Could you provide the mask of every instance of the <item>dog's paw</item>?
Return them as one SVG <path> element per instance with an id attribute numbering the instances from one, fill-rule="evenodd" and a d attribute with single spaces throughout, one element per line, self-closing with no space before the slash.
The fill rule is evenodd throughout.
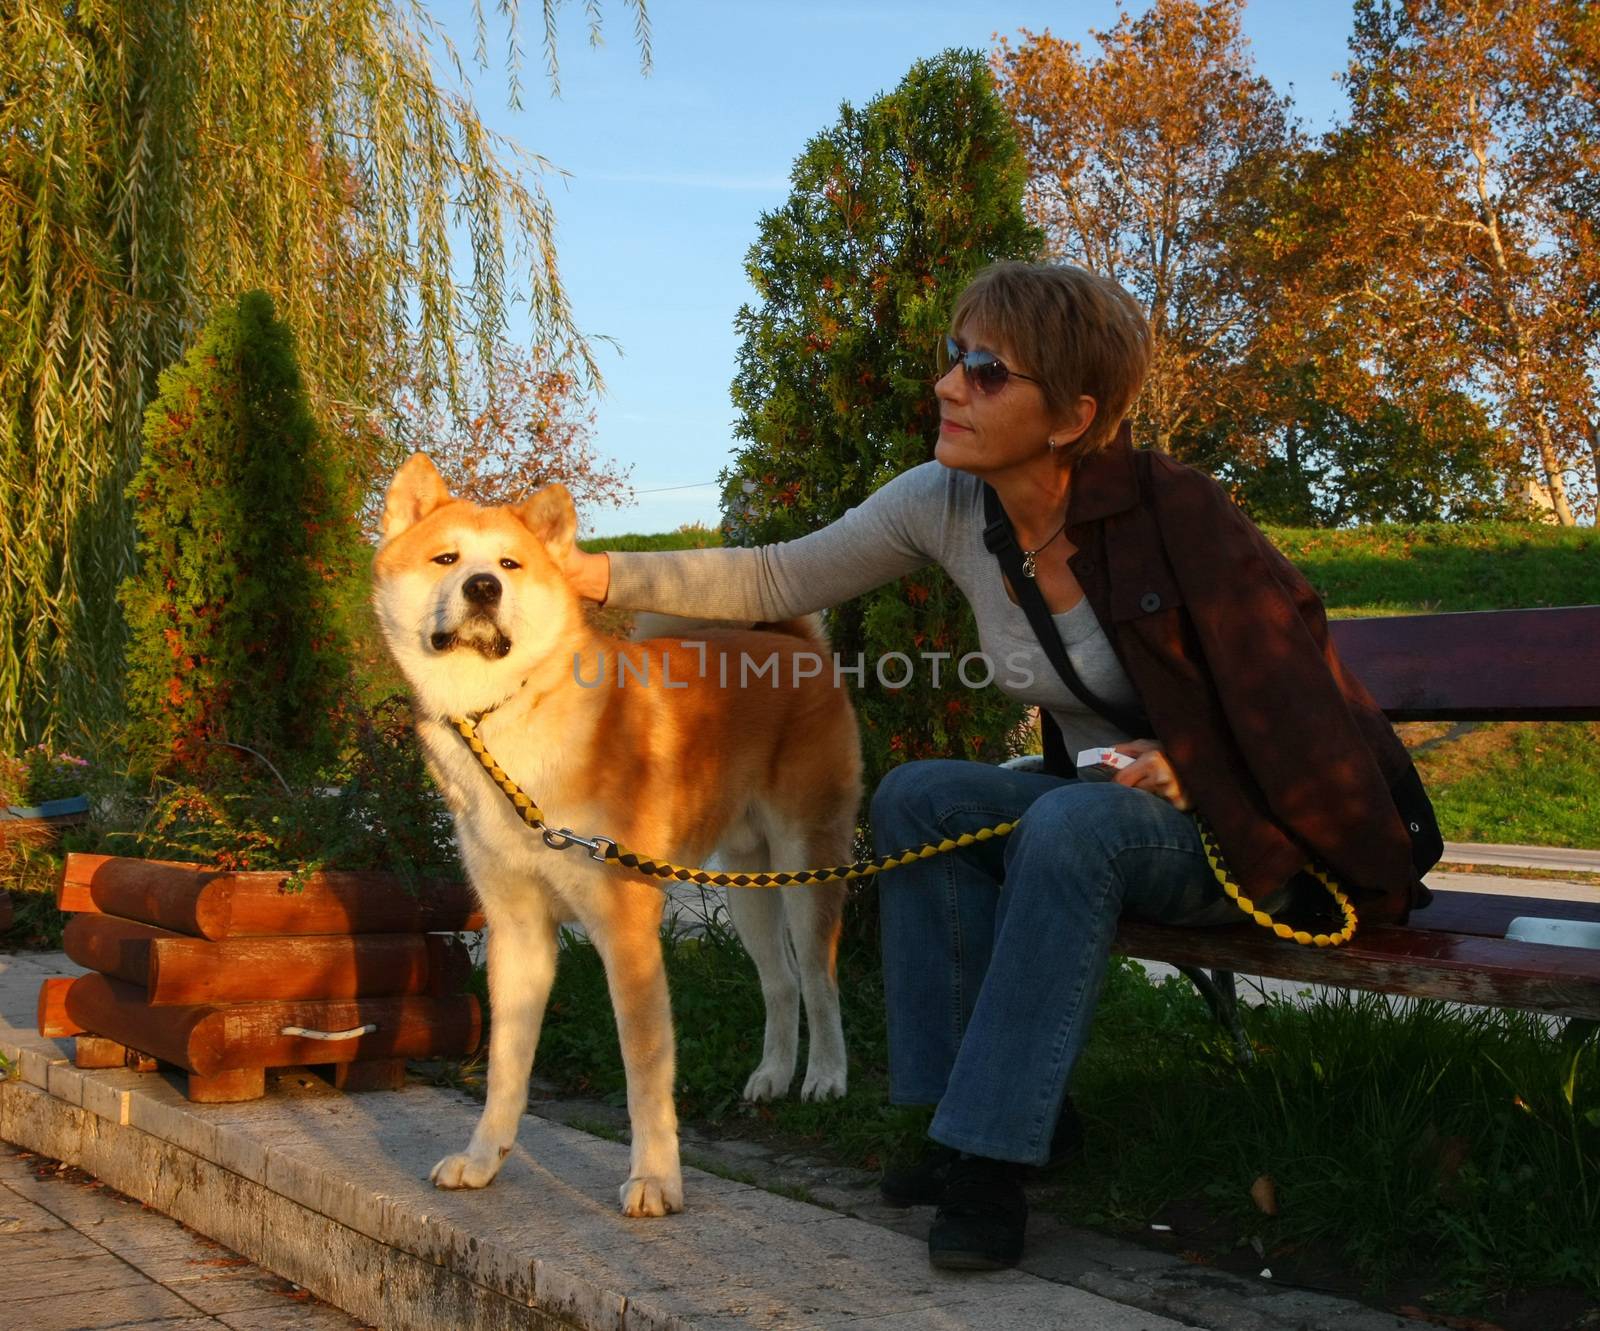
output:
<path id="1" fill-rule="evenodd" d="M 844 1069 L 808 1069 L 807 1074 L 802 1086 L 801 1099 L 805 1101 L 812 1101 L 836 1099 L 845 1095 L 847 1087 L 847 1077 Z"/>
<path id="2" fill-rule="evenodd" d="M 793 1079 L 793 1069 L 776 1069 L 763 1064 L 748 1079 L 743 1092 L 743 1098 L 748 1101 L 757 1102 L 771 1100 L 786 1095 Z"/>
<path id="3" fill-rule="evenodd" d="M 674 1174 L 669 1177 L 638 1176 L 627 1179 L 620 1187 L 621 1210 L 625 1215 L 633 1218 L 658 1217 L 683 1210 L 683 1190 L 681 1174 Z"/>
<path id="4" fill-rule="evenodd" d="M 470 1151 L 450 1155 L 439 1161 L 432 1170 L 429 1177 L 436 1187 L 449 1190 L 481 1188 L 488 1185 L 496 1175 L 506 1152 L 495 1152 L 486 1156 L 474 1154 Z"/>

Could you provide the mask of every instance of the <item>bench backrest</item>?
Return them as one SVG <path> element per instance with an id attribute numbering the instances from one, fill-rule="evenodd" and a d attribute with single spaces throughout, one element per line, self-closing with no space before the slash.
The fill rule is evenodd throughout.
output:
<path id="1" fill-rule="evenodd" d="M 1392 720 L 1600 720 L 1600 605 L 1562 608 L 1494 611 L 1338 620 L 1329 625 L 1341 659 L 1358 676 Z"/>

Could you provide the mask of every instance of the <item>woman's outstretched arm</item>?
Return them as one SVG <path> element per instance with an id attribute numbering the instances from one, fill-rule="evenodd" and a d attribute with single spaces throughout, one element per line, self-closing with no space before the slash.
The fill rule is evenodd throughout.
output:
<path id="1" fill-rule="evenodd" d="M 830 525 L 797 540 L 761 547 L 732 547 L 662 552 L 619 552 L 591 555 L 575 550 L 563 567 L 579 594 L 617 608 L 740 622 L 774 622 L 834 606 L 937 560 L 947 511 L 948 470 L 931 462 L 902 473 Z"/>

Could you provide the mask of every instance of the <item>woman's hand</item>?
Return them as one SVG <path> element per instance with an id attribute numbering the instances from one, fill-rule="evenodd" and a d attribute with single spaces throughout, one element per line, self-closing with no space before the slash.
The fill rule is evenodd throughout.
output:
<path id="1" fill-rule="evenodd" d="M 1115 746 L 1116 750 L 1137 759 L 1132 765 L 1115 773 L 1113 780 L 1122 785 L 1145 790 L 1166 800 L 1181 811 L 1188 811 L 1192 805 L 1179 779 L 1158 742 L 1150 739 L 1139 739 Z"/>
<path id="2" fill-rule="evenodd" d="M 585 599 L 599 603 L 603 603 L 608 593 L 610 576 L 609 559 L 605 553 L 591 554 L 585 552 L 574 542 L 558 562 L 560 570 L 577 593 Z"/>

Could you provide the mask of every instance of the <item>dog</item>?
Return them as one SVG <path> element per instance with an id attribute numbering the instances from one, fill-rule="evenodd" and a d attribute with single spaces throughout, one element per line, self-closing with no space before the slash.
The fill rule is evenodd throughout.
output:
<path id="1" fill-rule="evenodd" d="M 683 1193 L 674 1102 L 674 1041 L 660 938 L 665 895 L 653 879 L 595 859 L 581 846 L 553 849 L 528 827 L 450 722 L 476 716 L 478 736 L 500 766 L 543 810 L 547 825 L 605 837 L 653 858 L 698 867 L 713 856 L 729 870 L 818 867 L 849 863 L 861 790 L 861 762 L 855 714 L 814 621 L 797 621 L 784 632 L 709 630 L 690 643 L 674 639 L 623 641 L 595 629 L 560 568 L 574 541 L 577 516 L 566 488 L 550 484 L 516 506 L 484 507 L 453 497 L 428 456 L 416 453 L 398 470 L 386 494 L 372 590 L 381 631 L 414 696 L 419 739 L 452 813 L 463 866 L 486 913 L 491 1024 L 486 1106 L 464 1151 L 439 1160 L 430 1177 L 441 1188 L 479 1188 L 491 1182 L 515 1140 L 557 957 L 557 930 L 566 921 L 581 923 L 603 960 L 625 1065 L 632 1138 L 629 1175 L 619 1190 L 628 1216 L 659 1216 L 682 1209 Z M 802 1094 L 813 1099 L 841 1095 L 848 1081 L 835 968 L 845 885 L 829 883 L 795 888 L 729 889 L 730 915 L 758 970 L 767 1013 L 762 1057 L 744 1090 L 754 1100 L 787 1093 L 796 1071 L 800 995 L 808 1016 L 809 1054 Z"/>

